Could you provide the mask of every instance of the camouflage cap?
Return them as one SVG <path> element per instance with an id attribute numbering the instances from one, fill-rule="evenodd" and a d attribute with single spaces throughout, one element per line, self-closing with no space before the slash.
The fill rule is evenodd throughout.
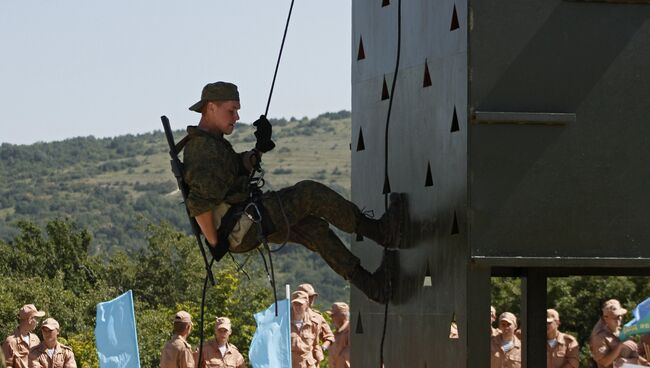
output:
<path id="1" fill-rule="evenodd" d="M 309 303 L 308 295 L 306 292 L 302 291 L 299 290 L 292 293 L 291 303 L 296 303 L 305 304 Z"/>
<path id="2" fill-rule="evenodd" d="M 621 307 L 621 305 L 619 301 L 615 299 L 610 299 L 605 302 L 602 309 L 603 315 L 612 315 L 616 316 L 625 315 L 627 312 L 627 310 Z"/>
<path id="3" fill-rule="evenodd" d="M 39 317 L 43 317 L 46 313 L 43 311 L 38 311 L 34 304 L 27 304 L 23 306 L 22 306 L 19 311 L 19 319 L 21 320 L 25 320 L 33 316 Z"/>
<path id="4" fill-rule="evenodd" d="M 174 317 L 173 322 L 179 322 L 190 323 L 192 322 L 191 317 L 191 316 L 188 312 L 184 311 L 180 311 L 176 313 Z"/>
<path id="5" fill-rule="evenodd" d="M 239 101 L 239 93 L 236 85 L 228 82 L 218 81 L 220 82 L 210 83 L 205 85 L 202 91 L 200 101 L 189 107 L 189 110 L 200 113 L 205 103 L 209 101 Z"/>
<path id="6" fill-rule="evenodd" d="M 509 312 L 503 312 L 499 317 L 499 322 L 504 321 L 506 321 L 513 326 L 517 327 L 517 322 L 516 317 L 515 315 Z"/>
<path id="7" fill-rule="evenodd" d="M 46 318 L 48 319 L 44 320 L 41 328 L 45 327 L 51 330 L 59 330 L 60 328 L 58 321 L 57 321 L 53 318 Z"/>
<path id="8" fill-rule="evenodd" d="M 308 295 L 310 297 L 319 295 L 315 290 L 312 285 L 307 283 L 302 283 L 304 284 L 300 284 L 297 288 L 297 290 L 306 292 Z"/>
<path id="9" fill-rule="evenodd" d="M 332 316 L 339 315 L 348 315 L 349 313 L 349 307 L 346 303 L 342 302 L 337 302 L 333 303 L 330 309 L 331 310 L 326 311 L 326 313 L 332 315 Z"/>
<path id="10" fill-rule="evenodd" d="M 215 330 L 216 330 L 223 328 L 230 332 L 232 331 L 231 326 L 231 322 L 229 318 L 225 317 L 218 317 L 217 319 L 216 317 Z"/>

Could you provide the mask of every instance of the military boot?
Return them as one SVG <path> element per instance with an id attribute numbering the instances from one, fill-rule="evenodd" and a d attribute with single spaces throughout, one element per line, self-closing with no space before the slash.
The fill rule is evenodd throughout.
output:
<path id="1" fill-rule="evenodd" d="M 389 205 L 388 209 L 379 220 L 373 219 L 361 213 L 357 228 L 356 233 L 370 239 L 387 248 L 398 248 L 402 237 L 402 233 L 406 226 L 408 211 L 405 193 L 391 193 L 389 197 Z"/>
<path id="2" fill-rule="evenodd" d="M 381 304 L 386 304 L 392 299 L 392 288 L 397 275 L 397 250 L 386 250 L 384 252 L 381 264 L 372 275 L 359 264 L 357 265 L 355 269 L 349 277 L 350 282 L 359 289 L 370 299 Z"/>

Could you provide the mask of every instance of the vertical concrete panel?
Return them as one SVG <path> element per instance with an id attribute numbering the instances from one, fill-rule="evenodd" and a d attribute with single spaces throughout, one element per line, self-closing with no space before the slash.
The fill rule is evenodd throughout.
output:
<path id="1" fill-rule="evenodd" d="M 409 0 L 402 3 L 402 51 L 388 135 L 388 175 L 392 192 L 406 192 L 409 198 L 411 222 L 408 235 L 400 252 L 400 268 L 395 300 L 389 306 L 386 339 L 384 347 L 385 367 L 464 367 L 467 337 L 467 262 L 468 258 L 467 207 L 467 24 L 467 1 L 441 1 Z M 378 218 L 384 211 L 384 167 L 386 140 L 386 117 L 390 100 L 382 100 L 382 87 L 385 78 L 389 91 L 393 81 L 397 47 L 397 0 L 391 0 L 388 6 L 382 8 L 380 0 L 353 1 L 352 66 L 352 198 L 360 207 L 372 210 Z M 384 320 L 384 306 L 372 302 L 353 287 L 351 297 L 353 333 L 360 315 L 364 326 L 363 334 L 352 334 L 352 364 L 357 367 L 378 367 L 381 337 Z M 362 260 L 362 264 L 372 271 L 380 264 L 382 249 L 368 239 L 352 243 L 352 249 Z M 450 325 L 454 315 L 460 328 L 461 339 L 449 340 Z M 359 41 L 363 37 L 365 59 L 357 60 Z M 432 84 L 424 88 L 425 62 Z M 361 130 L 364 138 L 364 150 L 356 151 Z M 455 7 L 458 29 L 450 29 Z M 431 286 L 423 286 L 427 269 L 430 275 Z M 432 185 L 425 186 L 429 167 Z M 451 132 L 455 110 L 457 129 Z"/>

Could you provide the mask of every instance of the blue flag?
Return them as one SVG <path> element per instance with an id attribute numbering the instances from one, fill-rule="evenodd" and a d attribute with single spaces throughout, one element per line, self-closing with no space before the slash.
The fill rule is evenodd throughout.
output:
<path id="1" fill-rule="evenodd" d="M 140 364 L 132 292 L 130 290 L 120 296 L 110 301 L 97 304 L 95 336 L 100 368 L 139 368 Z"/>
<path id="2" fill-rule="evenodd" d="M 644 301 L 637 305 L 637 306 L 633 311 L 633 319 L 624 325 L 618 338 L 623 341 L 629 337 L 629 336 L 634 335 L 650 333 L 650 297 Z"/>
<path id="3" fill-rule="evenodd" d="M 252 340 L 249 351 L 249 359 L 254 368 L 291 368 L 291 340 L 290 323 L 291 317 L 289 300 L 286 299 L 278 301 L 278 317 L 275 316 L 275 304 L 271 304 L 269 308 L 264 311 L 258 313 L 254 316 L 257 324 L 257 328 Z"/>

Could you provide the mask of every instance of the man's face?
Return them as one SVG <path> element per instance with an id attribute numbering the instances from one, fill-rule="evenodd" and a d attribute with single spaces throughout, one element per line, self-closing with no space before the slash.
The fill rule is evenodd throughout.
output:
<path id="1" fill-rule="evenodd" d="M 340 328 L 344 324 L 347 319 L 346 315 L 342 313 L 336 313 L 331 315 L 332 319 L 332 320 L 336 328 Z"/>
<path id="2" fill-rule="evenodd" d="M 239 119 L 238 112 L 240 108 L 240 101 L 211 101 L 207 103 L 204 118 L 210 127 L 226 135 L 232 134 L 236 123 Z"/>
<path id="3" fill-rule="evenodd" d="M 47 327 L 43 326 L 41 329 L 44 341 L 47 343 L 52 344 L 56 342 L 58 337 L 58 330 L 56 329 L 51 329 Z"/>
<path id="4" fill-rule="evenodd" d="M 547 322 L 547 337 L 552 338 L 556 336 L 558 329 L 559 325 L 558 321 L 554 320 L 551 322 Z"/>
<path id="5" fill-rule="evenodd" d="M 610 331 L 615 332 L 619 330 L 622 323 L 623 315 L 616 315 L 611 313 L 607 313 L 604 317 L 605 322 L 607 326 Z"/>
<path id="6" fill-rule="evenodd" d="M 307 304 L 305 302 L 304 304 L 299 302 L 292 302 L 292 309 L 295 314 L 297 314 L 301 315 L 305 312 L 307 308 Z"/>
<path id="7" fill-rule="evenodd" d="M 223 345 L 227 343 L 230 335 L 231 333 L 228 329 L 224 328 L 219 328 L 215 330 L 215 337 L 219 346 Z"/>
<path id="8" fill-rule="evenodd" d="M 503 319 L 499 321 L 499 327 L 504 337 L 509 338 L 514 334 L 515 329 L 514 325 L 509 322 L 510 321 L 504 320 Z"/>
<path id="9" fill-rule="evenodd" d="M 33 331 L 37 325 L 39 320 L 39 317 L 34 316 L 30 316 L 27 320 L 27 324 L 29 327 L 29 331 Z"/>

